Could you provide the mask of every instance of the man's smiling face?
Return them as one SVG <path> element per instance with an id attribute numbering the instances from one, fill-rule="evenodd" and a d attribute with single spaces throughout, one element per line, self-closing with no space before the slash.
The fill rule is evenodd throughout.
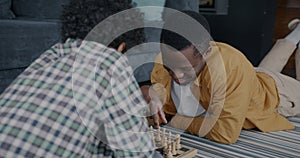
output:
<path id="1" fill-rule="evenodd" d="M 165 45 L 163 46 L 162 47 L 162 54 L 163 62 L 164 66 L 169 73 L 173 80 L 177 83 L 183 85 L 185 85 L 195 80 L 197 77 L 201 72 L 205 66 L 205 61 L 203 57 L 200 52 L 198 52 L 196 48 L 192 45 L 187 47 L 180 51 L 177 51 L 169 48 L 169 47 Z"/>

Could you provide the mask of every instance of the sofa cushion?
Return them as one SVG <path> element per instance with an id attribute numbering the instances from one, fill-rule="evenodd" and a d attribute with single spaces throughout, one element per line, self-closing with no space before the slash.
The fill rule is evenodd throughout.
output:
<path id="1" fill-rule="evenodd" d="M 71 0 L 12 0 L 13 4 L 13 10 L 16 16 L 32 18 L 43 19 L 59 19 L 60 16 L 62 12 L 63 6 L 67 4 Z"/>
<path id="2" fill-rule="evenodd" d="M 11 19 L 15 17 L 14 13 L 12 12 L 10 8 L 11 8 L 11 0 L 0 0 L 0 19 Z"/>
<path id="3" fill-rule="evenodd" d="M 48 49 L 54 44 L 60 41 L 60 32 L 61 24 L 56 21 L 40 21 L 18 20 L 0 20 L 0 70 L 4 70 L 27 67 L 30 64 L 41 54 Z"/>

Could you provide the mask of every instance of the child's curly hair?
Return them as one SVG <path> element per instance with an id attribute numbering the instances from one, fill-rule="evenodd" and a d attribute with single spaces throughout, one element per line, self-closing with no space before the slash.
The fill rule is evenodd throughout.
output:
<path id="1" fill-rule="evenodd" d="M 62 25 L 61 33 L 62 35 L 62 39 L 64 42 L 67 38 L 80 39 L 84 39 L 95 26 L 108 17 L 115 14 L 125 10 L 133 8 L 133 4 L 131 0 L 71 0 L 69 5 L 65 6 L 61 17 Z M 128 49 L 140 43 L 144 42 L 144 35 L 143 28 L 139 28 L 127 32 L 112 41 L 108 46 L 116 49 L 121 42 L 126 42 L 126 48 Z M 121 27 L 124 25 L 136 22 L 143 22 L 143 14 L 137 9 L 136 9 L 133 17 L 126 17 L 126 20 L 123 20 L 124 23 L 118 26 Z M 112 27 L 100 31 L 104 33 L 101 35 L 101 41 L 105 41 L 106 36 L 110 34 L 114 31 L 118 31 L 118 29 L 115 25 L 112 29 Z"/>

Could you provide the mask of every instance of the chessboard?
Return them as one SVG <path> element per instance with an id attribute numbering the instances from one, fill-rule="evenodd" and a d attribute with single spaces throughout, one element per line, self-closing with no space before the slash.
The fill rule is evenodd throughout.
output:
<path id="1" fill-rule="evenodd" d="M 171 131 L 168 132 L 167 133 L 165 128 L 162 128 L 160 127 L 154 130 L 152 126 L 151 126 L 149 131 L 151 135 L 154 145 L 155 143 L 156 149 L 156 150 L 162 154 L 165 158 L 192 158 L 197 155 L 197 150 L 191 147 L 181 144 L 181 136 L 178 134 L 172 134 Z"/>

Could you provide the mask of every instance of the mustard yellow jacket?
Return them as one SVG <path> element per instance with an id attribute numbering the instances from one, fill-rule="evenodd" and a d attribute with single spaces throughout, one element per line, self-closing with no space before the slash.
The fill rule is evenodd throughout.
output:
<path id="1" fill-rule="evenodd" d="M 206 58 L 206 66 L 192 85 L 191 90 L 193 94 L 207 111 L 206 116 L 201 116 L 195 117 L 187 128 L 187 132 L 197 135 L 202 136 L 217 142 L 228 144 L 236 142 L 242 129 L 248 129 L 257 128 L 264 132 L 269 132 L 273 131 L 294 129 L 294 126 L 284 117 L 277 113 L 277 108 L 279 104 L 279 100 L 278 91 L 274 80 L 267 74 L 260 72 L 256 72 L 252 65 L 241 52 L 226 44 L 217 42 L 211 42 L 211 51 Z M 176 115 L 176 109 L 170 95 L 171 90 L 172 80 L 168 72 L 163 68 L 161 53 L 156 57 L 156 63 L 151 75 L 151 82 L 156 85 L 155 89 L 164 103 L 163 109 L 166 114 L 172 115 Z"/>

